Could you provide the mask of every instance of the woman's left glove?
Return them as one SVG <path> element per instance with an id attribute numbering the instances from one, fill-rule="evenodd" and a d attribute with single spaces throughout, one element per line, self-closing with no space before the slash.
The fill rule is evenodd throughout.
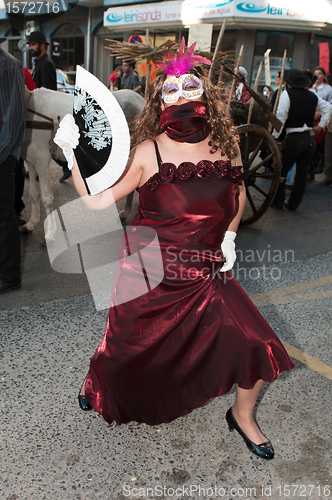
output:
<path id="1" fill-rule="evenodd" d="M 237 234 L 235 232 L 231 231 L 226 231 L 224 238 L 221 244 L 221 248 L 223 255 L 223 257 L 227 260 L 219 271 L 224 272 L 228 271 L 232 269 L 236 260 L 235 243 L 234 241 Z"/>
<path id="2" fill-rule="evenodd" d="M 54 138 L 54 142 L 63 150 L 63 153 L 68 163 L 68 168 L 71 170 L 73 166 L 74 156 L 73 150 L 78 146 L 80 134 L 79 129 L 75 122 L 73 117 L 71 114 L 67 114 L 61 121 L 58 129 Z"/>

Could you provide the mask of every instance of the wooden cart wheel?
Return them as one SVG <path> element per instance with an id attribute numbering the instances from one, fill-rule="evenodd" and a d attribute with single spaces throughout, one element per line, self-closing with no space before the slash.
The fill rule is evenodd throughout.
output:
<path id="1" fill-rule="evenodd" d="M 243 125 L 236 128 L 240 138 L 240 146 L 242 157 L 247 195 L 247 199 L 240 226 L 247 226 L 257 221 L 266 211 L 274 199 L 280 181 L 281 165 L 281 158 L 277 143 L 270 133 L 265 129 L 258 125 Z"/>

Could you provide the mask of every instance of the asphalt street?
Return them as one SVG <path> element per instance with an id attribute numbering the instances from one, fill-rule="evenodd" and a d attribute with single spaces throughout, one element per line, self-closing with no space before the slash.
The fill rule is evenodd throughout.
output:
<path id="1" fill-rule="evenodd" d="M 171 423 L 154 426 L 136 423 L 108 426 L 96 412 L 83 413 L 77 405 L 77 395 L 89 365 L 89 360 L 102 339 L 107 318 L 107 308 L 98 308 L 85 272 L 71 273 L 61 261 L 53 270 L 44 244 L 42 222 L 30 236 L 22 236 L 23 289 L 0 296 L 1 380 L 0 498 L 8 500 L 34 499 L 79 500 L 118 500 L 142 498 L 170 500 L 210 498 L 217 499 L 249 498 L 274 500 L 290 498 L 319 500 L 332 498 L 332 400 L 331 396 L 332 366 L 331 314 L 332 278 L 332 188 L 319 186 L 317 181 L 308 185 L 304 201 L 297 212 L 271 209 L 254 225 L 240 230 L 236 239 L 238 255 L 234 275 L 283 342 L 296 365 L 296 369 L 281 375 L 273 384 L 265 384 L 257 405 L 257 419 L 262 430 L 273 442 L 276 454 L 273 461 L 264 461 L 249 452 L 238 434 L 229 432 L 224 416 L 234 400 L 234 391 Z M 71 180 L 59 185 L 61 168 L 53 163 L 51 168 L 55 209 L 78 198 Z M 30 211 L 27 180 L 25 195 L 26 208 L 24 213 L 28 218 Z M 112 241 L 117 246 L 115 230 Z"/>

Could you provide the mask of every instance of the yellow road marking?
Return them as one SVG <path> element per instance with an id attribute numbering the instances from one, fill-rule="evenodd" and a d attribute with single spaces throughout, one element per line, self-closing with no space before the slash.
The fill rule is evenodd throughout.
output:
<path id="1" fill-rule="evenodd" d="M 312 289 L 319 287 L 329 285 L 332 283 L 332 275 L 284 287 L 279 289 L 261 293 L 250 296 L 251 299 L 257 307 L 307 301 L 322 298 L 332 297 L 332 290 L 315 291 Z M 281 340 L 285 348 L 289 355 L 330 380 L 332 380 L 332 367 L 329 366 L 310 355 L 303 352 L 290 344 Z M 301 293 L 306 290 L 310 290 L 308 293 Z"/>
<path id="2" fill-rule="evenodd" d="M 280 339 L 286 350 L 290 356 L 296 359 L 318 373 L 331 380 L 332 380 L 332 367 L 329 366 L 318 360 L 312 356 L 303 352 L 297 348 Z"/>
<path id="3" fill-rule="evenodd" d="M 270 291 L 252 295 L 250 297 L 257 307 L 262 306 L 283 304 L 286 303 L 307 301 L 319 298 L 325 298 L 332 297 L 332 290 L 312 291 L 305 293 L 300 293 L 306 290 L 311 290 L 315 288 L 332 284 L 332 275 L 317 279 L 312 280 Z"/>

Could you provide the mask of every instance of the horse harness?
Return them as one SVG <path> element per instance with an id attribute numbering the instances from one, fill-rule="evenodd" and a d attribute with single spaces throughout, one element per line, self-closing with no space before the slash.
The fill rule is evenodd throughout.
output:
<path id="1" fill-rule="evenodd" d="M 29 129 L 48 130 L 52 131 L 52 137 L 49 142 L 50 152 L 53 159 L 56 156 L 57 146 L 53 141 L 55 134 L 59 126 L 60 120 L 60 116 L 57 117 L 57 120 L 53 120 L 53 119 L 27 107 L 27 111 L 38 116 L 42 118 L 47 121 L 30 120 L 26 120 L 26 128 Z"/>

